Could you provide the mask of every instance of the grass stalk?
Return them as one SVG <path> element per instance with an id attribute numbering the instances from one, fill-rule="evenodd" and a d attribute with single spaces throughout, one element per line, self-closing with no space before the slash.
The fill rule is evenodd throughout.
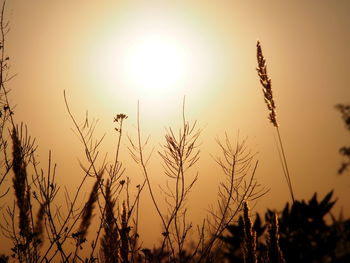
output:
<path id="1" fill-rule="evenodd" d="M 242 249 L 244 260 L 245 263 L 257 263 L 256 244 L 256 233 L 252 228 L 252 223 L 249 217 L 249 208 L 247 202 L 244 202 L 243 207 L 243 216 L 244 236 L 244 241 L 242 245 Z"/>
<path id="2" fill-rule="evenodd" d="M 286 176 L 285 176 L 287 181 L 288 187 L 290 191 L 291 197 L 294 204 L 295 201 L 294 193 L 293 189 L 292 184 L 290 177 L 290 173 L 289 172 L 287 160 L 285 152 L 282 141 L 280 131 L 278 125 L 276 128 L 278 136 L 280 146 L 282 155 L 282 162 L 284 165 L 284 172 Z"/>
<path id="3" fill-rule="evenodd" d="M 281 162 L 283 170 L 284 175 L 286 179 L 293 204 L 295 200 L 294 195 L 292 184 L 288 167 L 287 160 L 284 148 L 282 141 L 278 123 L 276 115 L 276 107 L 273 96 L 271 84 L 271 80 L 268 76 L 267 71 L 266 61 L 263 55 L 261 46 L 259 41 L 257 41 L 257 59 L 258 65 L 257 69 L 259 78 L 263 88 L 264 99 L 268 109 L 269 114 L 268 118 L 273 125 L 276 129 L 278 137 L 278 140 L 282 155 Z"/>
<path id="4" fill-rule="evenodd" d="M 285 260 L 282 252 L 279 245 L 279 231 L 278 218 L 276 214 L 277 213 L 274 213 L 272 218 L 272 222 L 270 224 L 268 228 L 268 242 L 267 240 L 268 246 L 268 259 L 270 263 L 285 263 Z"/>

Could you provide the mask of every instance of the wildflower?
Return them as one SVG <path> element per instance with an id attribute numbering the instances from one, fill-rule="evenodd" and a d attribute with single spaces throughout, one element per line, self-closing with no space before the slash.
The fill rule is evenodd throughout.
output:
<path id="1" fill-rule="evenodd" d="M 118 113 L 116 117 L 114 117 L 114 122 L 118 122 L 128 118 L 128 116 L 122 113 L 119 114 Z"/>

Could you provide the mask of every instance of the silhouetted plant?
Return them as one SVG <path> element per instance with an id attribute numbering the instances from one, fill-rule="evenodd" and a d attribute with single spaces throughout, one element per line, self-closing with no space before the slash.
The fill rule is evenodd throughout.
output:
<path id="1" fill-rule="evenodd" d="M 345 172 L 350 164 L 350 146 L 344 146 L 339 149 L 339 153 L 347 160 L 342 162 L 340 167 L 338 170 L 338 174 L 341 174 Z M 339 104 L 335 106 L 336 109 L 340 111 L 343 120 L 347 129 L 350 131 L 350 105 Z"/>
<path id="2" fill-rule="evenodd" d="M 287 203 L 285 207 L 278 217 L 273 210 L 268 210 L 265 215 L 266 219 L 264 226 L 257 227 L 260 229 L 269 229 L 264 235 L 257 231 L 257 248 L 258 262 L 299 262 L 336 262 L 346 262 L 350 257 L 350 219 L 345 220 L 332 218 L 331 223 L 327 223 L 326 216 L 331 216 L 330 211 L 336 201 L 331 201 L 333 192 L 329 192 L 321 201 L 318 201 L 316 193 L 308 202 L 302 201 L 295 201 L 291 206 Z M 229 235 L 222 237 L 227 246 L 227 251 L 226 255 L 230 262 L 244 262 L 239 260 L 241 245 L 245 241 L 242 237 L 243 225 L 243 219 L 242 222 L 228 227 Z"/>
<path id="3" fill-rule="evenodd" d="M 244 261 L 241 246 L 244 241 L 244 227 L 243 218 L 244 217 L 240 216 L 238 221 L 236 224 L 232 224 L 228 225 L 227 230 L 229 234 L 220 237 L 226 245 L 224 246 L 226 250 L 224 253 L 225 257 L 231 262 L 243 263 Z M 256 232 L 256 240 L 257 240 L 256 244 L 257 248 L 256 249 L 256 253 L 258 254 L 258 258 L 260 257 L 259 253 L 264 249 L 261 248 L 262 244 L 261 240 L 265 231 L 266 227 L 267 226 L 263 225 L 259 214 L 257 212 L 254 217 L 255 218 L 254 222 L 252 226 L 252 231 Z M 265 244 L 264 247 L 265 250 Z"/>
<path id="4" fill-rule="evenodd" d="M 2 254 L 0 254 L 0 263 L 7 263 L 9 261 L 9 257 Z"/>
<path id="5" fill-rule="evenodd" d="M 12 168 L 12 163 L 11 154 L 9 154 L 9 150 L 11 138 L 7 131 L 9 130 L 11 131 L 16 126 L 13 120 L 13 109 L 9 102 L 8 95 L 10 91 L 7 87 L 7 82 L 11 80 L 15 76 L 10 74 L 10 60 L 6 52 L 6 35 L 10 32 L 9 23 L 5 17 L 5 11 L 6 1 L 3 1 L 1 6 L 0 15 L 0 168 L 1 166 L 0 175 L 0 198 L 4 197 L 9 191 L 9 187 L 6 187 L 6 189 L 1 189 Z M 2 207 L 0 204 L 0 210 Z"/>
<path id="6" fill-rule="evenodd" d="M 205 245 L 205 249 L 202 250 L 202 255 L 208 256 L 207 252 L 216 246 L 219 246 L 221 242 L 220 237 L 222 234 L 238 215 L 243 210 L 244 202 L 248 201 L 252 201 L 259 198 L 269 191 L 259 185 L 255 177 L 258 165 L 258 161 L 255 160 L 255 155 L 247 146 L 247 139 L 240 139 L 239 133 L 234 143 L 231 142 L 227 134 L 225 134 L 225 140 L 222 142 L 217 139 L 217 143 L 220 148 L 222 153 L 220 157 L 215 157 L 217 164 L 221 167 L 224 176 L 220 182 L 218 193 L 218 202 L 217 209 L 212 209 L 210 212 L 211 217 L 208 218 L 207 223 L 207 231 L 210 236 Z"/>
<path id="7" fill-rule="evenodd" d="M 267 248 L 268 252 L 267 253 L 267 261 L 270 263 L 285 263 L 285 260 L 279 244 L 279 231 L 278 218 L 275 212 L 272 216 L 270 224 L 268 226 Z"/>
<path id="8" fill-rule="evenodd" d="M 335 202 L 331 200 L 333 192 L 330 192 L 325 196 L 323 200 L 318 202 L 316 192 L 309 202 L 301 201 L 296 202 L 290 207 L 288 203 L 280 215 L 279 220 L 280 246 L 287 262 L 335 262 L 336 258 L 335 252 L 338 238 L 337 234 L 334 228 L 326 223 L 325 215 L 328 215 Z M 267 221 L 272 223 L 274 219 L 274 212 L 269 211 L 266 215 Z"/>
<path id="9" fill-rule="evenodd" d="M 244 202 L 243 215 L 243 221 L 244 237 L 244 241 L 241 245 L 241 247 L 243 254 L 244 263 L 257 263 L 256 242 L 256 233 L 252 228 L 252 224 L 249 215 L 249 210 L 247 202 Z"/>
<path id="10" fill-rule="evenodd" d="M 118 226 L 116 222 L 114 214 L 115 202 L 112 198 L 111 193 L 111 185 L 109 181 L 108 181 L 105 187 L 106 188 L 105 193 L 105 200 L 106 204 L 105 209 L 105 213 L 103 225 L 104 233 L 101 240 L 101 251 L 100 255 L 102 262 L 106 263 L 119 262 L 119 241 Z"/>
<path id="11" fill-rule="evenodd" d="M 136 190 L 130 195 L 131 179 L 124 175 L 125 169 L 120 160 L 120 151 L 123 132 L 123 122 L 129 117 L 122 113 L 115 115 L 117 138 L 111 162 L 99 150 L 105 136 L 95 139 L 96 121 L 91 121 L 86 114 L 85 120 L 81 125 L 73 115 L 64 92 L 64 101 L 85 155 L 79 162 L 83 172 L 79 185 L 74 191 L 64 190 L 65 206 L 56 201 L 61 188 L 56 182 L 56 168 L 49 153 L 47 170 L 41 169 L 35 155 L 35 141 L 30 137 L 25 125 L 16 125 L 13 111 L 8 99 L 5 83 L 11 79 L 5 72 L 9 70 L 8 58 L 5 53 L 5 36 L 8 31 L 8 24 L 4 20 L 5 1 L 3 3 L 0 20 L 0 95 L 0 187 L 12 170 L 15 204 L 7 206 L 0 226 L 3 234 L 13 242 L 12 255 L 13 261 L 33 263 L 62 262 L 108 263 L 117 262 L 127 263 L 132 262 L 222 262 L 223 243 L 227 246 L 226 256 L 231 262 L 260 263 L 307 262 L 348 262 L 350 255 L 350 220 L 334 219 L 331 225 L 323 218 L 330 213 L 335 201 L 331 201 L 332 191 L 319 203 L 315 194 L 308 203 L 295 200 L 284 151 L 276 117 L 276 108 L 271 89 L 271 80 L 267 74 L 266 65 L 259 41 L 257 45 L 258 73 L 269 112 L 269 119 L 277 130 L 282 156 L 282 165 L 293 202 L 290 208 L 288 203 L 280 216 L 270 210 L 266 213 L 264 225 L 257 213 L 253 225 L 247 203 L 258 198 L 268 192 L 256 182 L 256 171 L 258 163 L 246 145 L 246 139 L 241 140 L 238 136 L 234 145 L 226 134 L 224 141 L 216 140 L 222 154 L 214 159 L 223 172 L 218 191 L 217 204 L 210 209 L 209 214 L 197 228 L 198 234 L 196 242 L 189 242 L 192 233 L 193 223 L 188 221 L 186 201 L 197 180 L 197 174 L 189 178 L 189 171 L 198 161 L 200 152 L 197 142 L 201 131 L 197 129 L 196 122 L 191 123 L 186 120 L 183 106 L 182 124 L 177 134 L 171 127 L 166 131 L 164 144 L 158 152 L 163 161 L 164 173 L 168 179 L 166 187 L 161 187 L 162 193 L 166 198 L 166 208 L 162 211 L 159 199 L 154 192 L 154 186 L 147 166 L 151 156 L 146 154 L 148 139 L 142 140 L 139 104 L 137 115 L 137 140 L 129 139 L 131 156 L 141 168 L 144 179 L 136 185 Z M 153 249 L 146 249 L 139 240 L 138 221 L 145 217 L 139 215 L 139 204 L 143 188 L 146 187 L 163 227 L 159 235 L 161 242 Z M 337 105 L 350 131 L 350 107 Z M 82 196 L 89 178 L 94 180 L 88 198 Z M 342 155 L 350 157 L 350 150 L 344 146 Z M 96 232 L 91 231 L 92 219 L 96 220 Z M 8 257 L 0 254 L 0 262 L 8 262 Z M 9 191 L 1 189 L 0 199 Z M 227 229 L 229 236 L 222 236 Z M 235 225 L 239 213 L 243 213 Z M 13 154 L 8 154 L 11 145 Z"/>
<path id="12" fill-rule="evenodd" d="M 291 197 L 293 203 L 295 199 L 291 180 L 286 156 L 284 148 L 281 137 L 281 133 L 279 127 L 276 116 L 276 107 L 273 96 L 271 83 L 272 83 L 267 73 L 267 68 L 266 61 L 263 55 L 261 46 L 259 41 L 257 41 L 257 57 L 258 65 L 257 70 L 260 81 L 263 87 L 264 100 L 267 106 L 269 112 L 269 116 L 268 118 L 275 128 L 277 132 L 279 145 L 280 149 L 278 149 L 283 170 L 287 183 Z"/>

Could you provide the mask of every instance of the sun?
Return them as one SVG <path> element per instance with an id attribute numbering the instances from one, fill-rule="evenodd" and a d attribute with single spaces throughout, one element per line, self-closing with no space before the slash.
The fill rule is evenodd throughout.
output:
<path id="1" fill-rule="evenodd" d="M 111 38 L 107 39 L 94 51 L 93 66 L 93 75 L 98 82 L 113 93 L 123 88 L 123 94 L 127 93 L 129 97 L 145 100 L 165 99 L 163 98 L 186 93 L 185 89 L 194 71 L 196 61 L 190 46 L 182 39 L 175 34 L 170 36 L 171 32 L 167 33 L 156 31 L 145 31 L 143 32 L 135 32 L 124 37 L 122 42 L 117 38 Z"/>
<path id="2" fill-rule="evenodd" d="M 109 98 L 123 98 L 123 103 L 129 103 L 133 105 L 138 101 L 144 104 L 147 109 L 163 113 L 167 111 L 172 111 L 171 107 L 178 107 L 184 96 L 200 97 L 203 93 L 203 87 L 207 86 L 212 81 L 216 71 L 215 62 L 216 49 L 211 45 L 213 37 L 206 39 L 188 24 L 184 23 L 184 19 L 173 19 L 164 16 L 153 17 L 140 15 L 137 19 L 135 18 L 117 25 L 113 28 L 106 29 L 104 34 L 100 34 L 94 43 L 94 47 L 90 49 L 89 60 L 86 64 L 89 69 L 88 77 L 96 88 L 96 94 L 107 93 Z"/>
<path id="3" fill-rule="evenodd" d="M 140 97 L 165 96 L 163 95 L 174 93 L 179 85 L 185 81 L 191 62 L 184 46 L 175 39 L 150 35 L 129 47 L 126 54 L 124 56 L 123 76 L 128 84 L 133 87 L 134 92 L 140 95 Z"/>

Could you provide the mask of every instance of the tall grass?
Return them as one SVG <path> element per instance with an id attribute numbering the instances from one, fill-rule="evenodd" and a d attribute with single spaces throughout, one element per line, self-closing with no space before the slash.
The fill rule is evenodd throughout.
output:
<path id="1" fill-rule="evenodd" d="M 268 231 L 268 258 L 269 262 L 274 263 L 285 263 L 285 260 L 279 244 L 279 232 L 278 217 L 275 212 L 274 214 L 273 212 L 272 221 L 269 226 Z"/>
<path id="2" fill-rule="evenodd" d="M 123 123 L 128 119 L 127 115 L 121 113 L 114 116 L 116 145 L 110 161 L 101 151 L 104 136 L 95 137 L 96 121 L 90 120 L 87 115 L 81 125 L 73 113 L 64 90 L 64 100 L 68 114 L 81 145 L 84 156 L 79 162 L 81 169 L 81 179 L 76 189 L 72 192 L 56 183 L 56 167 L 53 163 L 50 151 L 46 170 L 37 159 L 35 142 L 29 135 L 24 125 L 17 126 L 7 95 L 8 91 L 5 84 L 9 79 L 4 79 L 7 60 L 5 53 L 5 37 L 7 25 L 3 22 L 5 5 L 3 5 L 0 23 L 2 38 L 0 65 L 1 94 L 5 99 L 3 119 L 0 118 L 0 148 L 4 159 L 0 163 L 4 172 L 0 178 L 0 187 L 12 169 L 13 189 L 16 205 L 8 205 L 3 216 L 6 222 L 1 224 L 1 228 L 7 238 L 13 242 L 12 255 L 13 261 L 24 262 L 106 262 L 214 262 L 218 259 L 222 242 L 220 238 L 230 224 L 236 221 L 239 215 L 243 212 L 244 234 L 244 242 L 242 246 L 245 262 L 257 263 L 256 246 L 256 237 L 251 224 L 247 202 L 258 199 L 268 192 L 258 182 L 256 178 L 258 162 L 247 146 L 247 140 L 238 137 L 233 143 L 227 133 L 223 140 L 216 140 L 222 154 L 214 157 L 218 168 L 215 175 L 220 177 L 217 196 L 211 209 L 200 225 L 188 220 L 190 195 L 200 177 L 196 169 L 201 152 L 198 141 L 201 134 L 196 121 L 188 121 L 185 116 L 185 100 L 182 108 L 181 125 L 177 128 L 169 127 L 165 132 L 163 144 L 158 150 L 164 168 L 162 172 L 167 180 L 165 185 L 156 186 L 148 166 L 153 157 L 152 153 L 146 154 L 149 141 L 142 135 L 140 105 L 137 111 L 137 138 L 129 138 L 128 148 L 135 164 L 139 166 L 143 176 L 142 181 L 136 182 L 131 180 L 126 169 L 120 160 L 120 156 L 124 138 Z M 139 234 L 139 222 L 149 215 L 139 215 L 140 198 L 147 192 L 150 197 L 162 228 L 158 233 L 154 233 L 160 242 L 152 249 L 145 247 Z M 294 197 L 286 159 L 278 126 L 270 80 L 267 75 L 265 60 L 258 41 L 258 71 L 269 113 L 269 119 L 277 130 L 282 151 L 284 171 L 293 201 Z M 278 251 L 278 229 L 277 222 L 270 229 L 271 247 Z M 8 153 L 8 144 L 12 144 L 12 155 Z M 157 186 L 162 190 L 158 196 L 155 190 Z M 10 132 L 10 138 L 5 135 L 6 127 Z M 83 194 L 86 190 L 90 193 L 86 199 Z M 58 200 L 58 196 L 63 197 L 64 203 Z M 279 253 L 271 251 L 271 256 Z"/>
<path id="3" fill-rule="evenodd" d="M 272 83 L 267 73 L 267 68 L 266 61 L 263 55 L 261 46 L 259 41 L 257 41 L 257 59 L 258 65 L 257 70 L 261 85 L 263 86 L 263 90 L 264 98 L 266 104 L 269 112 L 268 118 L 275 128 L 277 132 L 279 145 L 282 155 L 281 162 L 284 174 L 293 203 L 295 201 L 293 188 L 291 180 L 286 156 L 285 151 L 281 137 L 281 134 L 277 120 L 276 111 L 276 106 L 274 100 L 272 89 Z"/>
<path id="4" fill-rule="evenodd" d="M 253 200 L 266 193 L 259 191 L 260 187 L 255 178 L 257 163 L 247 149 L 245 140 L 241 141 L 238 137 L 234 148 L 226 135 L 225 143 L 217 142 L 224 155 L 216 160 L 223 172 L 224 176 L 219 188 L 217 210 L 212 210 L 201 226 L 197 226 L 199 238 L 193 249 L 189 250 L 192 237 L 193 222 L 187 222 L 187 201 L 198 177 L 189 177 L 189 170 L 193 169 L 200 156 L 197 141 L 201 131 L 196 129 L 196 123 L 190 124 L 185 118 L 184 113 L 182 126 L 177 134 L 170 127 L 165 135 L 165 144 L 158 152 L 164 163 L 164 174 L 169 181 L 166 187 L 160 186 L 169 200 L 165 210 L 161 211 L 158 197 L 154 194 L 154 204 L 159 210 L 159 217 L 163 225 L 159 250 L 149 250 L 138 243 L 138 220 L 147 215 L 139 215 L 138 210 L 142 190 L 147 187 L 152 196 L 153 183 L 147 167 L 150 157 L 144 158 L 145 143 L 142 143 L 140 117 L 136 145 L 130 140 L 130 150 L 136 162 L 143 170 L 145 178 L 136 188 L 136 195 L 130 196 L 130 179 L 124 175 L 125 170 L 119 159 L 119 148 L 121 147 L 122 123 L 128 116 L 119 113 L 116 118 L 117 148 L 112 161 L 108 164 L 105 158 L 99 160 L 100 146 L 103 138 L 94 139 L 95 122 L 86 121 L 80 126 L 72 113 L 65 95 L 67 110 L 82 144 L 85 155 L 85 161 L 79 161 L 83 174 L 80 184 L 74 193 L 64 192 L 66 207 L 65 211 L 57 202 L 56 198 L 60 189 L 56 182 L 56 169 L 52 165 L 50 152 L 47 172 L 40 168 L 36 159 L 34 143 L 23 126 L 14 128 L 11 134 L 13 149 L 12 153 L 13 185 L 20 216 L 15 218 L 16 210 L 7 209 L 11 224 L 2 227 L 8 232 L 8 238 L 14 242 L 14 258 L 20 262 L 136 262 L 144 260 L 155 262 L 201 262 L 214 259 L 220 245 L 219 237 L 242 209 L 245 200 Z M 82 194 L 88 180 L 94 180 L 90 193 L 83 206 L 80 206 L 78 200 L 83 200 Z M 97 221 L 97 231 L 89 231 L 93 220 Z M 26 170 L 30 168 L 34 174 L 30 178 Z M 37 217 L 33 210 L 37 207 Z"/>
<path id="5" fill-rule="evenodd" d="M 252 229 L 252 223 L 249 216 L 249 210 L 247 202 L 244 202 L 243 219 L 244 237 L 244 241 L 242 245 L 242 249 L 244 261 L 246 263 L 257 263 L 256 242 L 256 233 L 257 232 Z"/>

